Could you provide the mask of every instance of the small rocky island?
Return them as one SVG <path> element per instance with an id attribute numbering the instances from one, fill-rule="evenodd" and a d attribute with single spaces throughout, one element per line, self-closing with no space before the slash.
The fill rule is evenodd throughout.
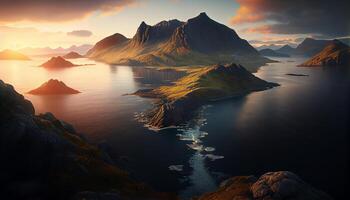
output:
<path id="1" fill-rule="evenodd" d="M 160 99 L 158 103 L 157 101 L 155 108 L 147 112 L 145 116 L 145 119 L 148 125 L 152 127 L 159 128 L 182 125 L 195 116 L 196 110 L 203 105 L 211 102 L 231 98 L 249 93 L 253 91 L 259 91 L 269 89 L 278 86 L 278 84 L 265 81 L 258 78 L 246 70 L 243 66 L 235 64 L 230 64 L 228 65 L 218 65 L 190 70 L 188 75 L 175 82 L 175 84 L 170 86 L 163 86 L 153 89 L 139 90 L 133 94 L 143 97 Z"/>
<path id="2" fill-rule="evenodd" d="M 345 66 L 350 67 L 350 47 L 347 45 L 338 40 L 333 40 L 320 52 L 307 61 L 300 65 L 300 66 L 304 67 L 325 66 Z"/>
<path id="3" fill-rule="evenodd" d="M 72 59 L 81 58 L 85 57 L 76 52 L 71 51 L 71 52 L 68 53 L 63 56 L 63 58 L 68 59 Z"/>
<path id="4" fill-rule="evenodd" d="M 48 68 L 67 68 L 77 66 L 79 65 L 76 65 L 66 60 L 62 57 L 60 56 L 56 56 L 58 57 L 52 57 L 51 59 L 44 63 L 40 65 L 41 67 Z"/>
<path id="5" fill-rule="evenodd" d="M 6 50 L 0 52 L 0 60 L 29 60 L 31 59 L 27 56 L 21 53 L 14 51 L 6 49 Z"/>
<path id="6" fill-rule="evenodd" d="M 80 93 L 80 91 L 73 89 L 67 86 L 64 82 L 54 79 L 50 79 L 50 80 L 46 82 L 39 87 L 35 89 L 28 92 L 29 94 L 40 95 L 54 95 L 71 94 L 75 94 Z"/>
<path id="7" fill-rule="evenodd" d="M 296 200 L 310 199 L 315 200 L 331 200 L 332 198 L 323 192 L 316 189 L 306 183 L 296 175 L 294 173 L 286 171 L 281 171 L 277 172 L 270 172 L 263 175 L 259 179 L 254 176 L 240 176 L 234 177 L 222 183 L 218 190 L 204 195 L 195 200 L 231 200 L 235 199 L 240 200 L 246 199 L 253 200 Z"/>

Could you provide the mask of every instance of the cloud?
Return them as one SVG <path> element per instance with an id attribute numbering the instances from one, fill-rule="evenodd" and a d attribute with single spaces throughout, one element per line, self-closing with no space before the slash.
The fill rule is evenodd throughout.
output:
<path id="1" fill-rule="evenodd" d="M 235 16 L 231 20 L 231 24 L 234 25 L 248 23 L 255 23 L 260 25 L 256 27 L 247 30 L 251 32 L 285 34 L 313 34 L 322 36 L 337 37 L 350 35 L 350 25 L 349 21 L 350 17 L 350 13 L 348 10 L 350 6 L 350 2 L 346 0 L 328 1 L 330 0 L 282 0 L 236 0 L 240 5 Z"/>
<path id="2" fill-rule="evenodd" d="M 15 0 L 17 1 L 9 0 L 0 0 L 0 22 L 12 22 L 25 20 L 34 21 L 68 21 L 81 18 L 87 16 L 96 11 L 102 13 L 116 12 L 126 6 L 132 4 L 135 0 L 59 0 L 61 1 L 53 0 Z"/>
<path id="3" fill-rule="evenodd" d="M 82 37 L 90 37 L 92 34 L 92 32 L 88 30 L 73 30 L 75 31 L 67 32 L 68 37 L 69 36 L 73 36 Z"/>
<path id="4" fill-rule="evenodd" d="M 18 49 L 28 47 L 42 47 L 49 46 L 55 48 L 59 46 L 65 47 L 69 47 L 73 44 L 77 45 L 84 44 L 89 44 L 99 40 L 101 38 L 95 34 L 89 37 L 74 37 L 68 36 L 66 32 L 58 31 L 43 31 L 36 28 L 30 27 L 22 27 L 0 26 L 0 49 L 7 49 L 5 48 L 14 49 Z"/>

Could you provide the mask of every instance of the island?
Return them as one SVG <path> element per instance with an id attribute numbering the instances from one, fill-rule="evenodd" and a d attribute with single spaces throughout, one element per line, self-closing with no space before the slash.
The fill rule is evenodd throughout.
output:
<path id="1" fill-rule="evenodd" d="M 248 71 L 243 66 L 236 64 L 229 64 L 225 65 L 216 65 L 208 67 L 203 67 L 190 70 L 189 71 L 188 75 L 180 79 L 170 86 L 162 86 L 158 88 L 141 90 L 135 92 L 134 94 L 142 97 L 159 99 L 154 109 L 149 110 L 145 115 L 145 120 L 148 126 L 155 128 L 162 128 L 172 126 L 177 126 L 185 123 L 194 117 L 198 108 L 207 103 L 231 98 L 250 93 L 251 92 L 264 90 L 279 86 L 279 84 L 267 82 L 258 78 Z"/>
<path id="2" fill-rule="evenodd" d="M 41 67 L 48 68 L 56 68 L 54 69 L 63 68 L 67 68 L 77 66 L 79 65 L 76 65 L 66 60 L 62 57 L 60 56 L 56 56 L 58 57 L 52 57 L 51 59 L 44 63 L 40 65 Z"/>
<path id="3" fill-rule="evenodd" d="M 338 40 L 334 40 L 331 42 L 323 49 L 317 54 L 310 59 L 298 66 L 304 67 L 331 66 L 343 66 L 350 67 L 350 47 L 347 45 Z"/>
<path id="4" fill-rule="evenodd" d="M 67 86 L 64 82 L 54 79 L 50 79 L 50 80 L 46 82 L 39 87 L 28 92 L 29 94 L 38 95 L 53 95 L 72 94 L 76 94 L 80 93 L 80 91 L 73 89 Z"/>
<path id="5" fill-rule="evenodd" d="M 72 59 L 81 58 L 85 57 L 76 52 L 71 51 L 71 52 L 68 53 L 63 56 L 63 58 L 68 59 Z"/>
<path id="6" fill-rule="evenodd" d="M 27 56 L 23 54 L 12 50 L 7 49 L 0 52 L 0 60 L 23 60 L 26 61 L 24 60 L 29 60 L 31 59 Z"/>

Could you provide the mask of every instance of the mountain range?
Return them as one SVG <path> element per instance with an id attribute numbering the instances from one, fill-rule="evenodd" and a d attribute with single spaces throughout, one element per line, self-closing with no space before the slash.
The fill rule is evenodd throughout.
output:
<path id="1" fill-rule="evenodd" d="M 87 53 L 88 57 L 111 64 L 128 65 L 163 66 L 207 65 L 219 63 L 232 63 L 230 62 L 242 63 L 253 70 L 254 66 L 260 66 L 270 61 L 270 60 L 260 55 L 258 51 L 245 40 L 240 38 L 234 30 L 209 18 L 206 13 L 202 13 L 197 16 L 188 20 L 187 22 L 182 22 L 178 20 L 163 21 L 153 26 L 148 25 L 144 22 L 142 22 L 133 38 L 129 39 L 122 35 L 117 33 L 101 40 Z"/>
<path id="2" fill-rule="evenodd" d="M 44 55 L 53 55 L 51 56 L 58 55 L 62 55 L 73 51 L 83 55 L 87 53 L 89 49 L 90 49 L 94 46 L 93 45 L 85 44 L 79 46 L 73 45 L 68 48 L 64 48 L 60 47 L 56 48 L 45 47 L 41 48 L 30 48 L 32 47 L 25 48 L 18 50 L 20 52 L 27 55 L 37 56 Z"/>

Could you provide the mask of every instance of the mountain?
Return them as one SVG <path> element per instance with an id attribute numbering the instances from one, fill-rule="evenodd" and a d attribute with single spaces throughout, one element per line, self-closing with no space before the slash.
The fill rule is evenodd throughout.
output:
<path id="1" fill-rule="evenodd" d="M 350 67 L 350 47 L 347 45 L 343 43 L 338 40 L 334 40 L 330 42 L 329 42 L 327 46 L 321 51 L 310 59 L 299 66 L 345 66 Z"/>
<path id="2" fill-rule="evenodd" d="M 103 151 L 96 146 L 89 143 L 75 130 L 73 126 L 57 118 L 50 113 L 35 115 L 35 110 L 31 102 L 26 99 L 15 91 L 13 86 L 7 84 L 0 80 L 0 159 L 1 163 L 0 168 L 1 176 L 0 189 L 2 199 L 97 199 L 88 196 L 94 194 L 102 197 L 118 199 L 171 199 L 169 195 L 153 192 L 147 185 L 138 183 L 130 179 L 127 173 L 114 164 L 109 156 Z M 77 196 L 82 198 L 73 198 Z"/>
<path id="3" fill-rule="evenodd" d="M 269 44 L 271 45 L 262 45 L 258 47 L 256 47 L 257 50 L 268 49 L 276 50 L 281 48 L 283 46 L 281 45 Z"/>
<path id="4" fill-rule="evenodd" d="M 112 47 L 117 47 L 123 44 L 128 41 L 130 40 L 121 34 L 117 33 L 116 34 L 109 36 L 98 42 L 86 53 L 87 56 L 92 57 L 96 57 L 101 53 L 106 50 L 107 50 Z"/>
<path id="5" fill-rule="evenodd" d="M 144 121 L 145 120 L 149 126 L 157 128 L 180 125 L 193 118 L 197 109 L 201 106 L 209 102 L 216 101 L 246 94 L 253 91 L 265 90 L 279 85 L 277 84 L 267 82 L 256 77 L 240 65 L 232 64 L 228 65 L 216 65 L 208 67 L 197 68 L 189 71 L 189 74 L 175 82 L 172 86 L 163 86 L 153 89 L 139 90 L 133 94 L 143 97 L 154 98 L 160 99 L 160 101 L 155 108 L 146 113 Z"/>
<path id="6" fill-rule="evenodd" d="M 263 49 L 259 51 L 260 54 L 264 56 L 277 57 L 290 57 L 290 56 L 286 54 L 280 53 L 271 49 Z"/>
<path id="7" fill-rule="evenodd" d="M 66 60 L 60 56 L 56 56 L 58 57 L 52 57 L 51 59 L 44 63 L 40 65 L 41 67 L 50 68 L 64 68 L 78 66 Z"/>
<path id="8" fill-rule="evenodd" d="M 41 48 L 32 48 L 30 47 L 21 49 L 18 51 L 27 55 L 38 56 L 51 55 L 55 55 L 55 56 L 59 55 L 63 55 L 68 53 L 72 51 L 75 52 L 76 52 L 82 55 L 86 54 L 87 51 L 93 47 L 93 45 L 85 44 L 79 46 L 73 45 L 72 46 L 68 48 L 64 48 L 60 47 L 56 48 L 45 47 Z"/>
<path id="9" fill-rule="evenodd" d="M 0 60 L 30 60 L 30 58 L 23 54 L 18 52 L 6 49 L 6 50 L 0 52 Z"/>
<path id="10" fill-rule="evenodd" d="M 285 45 L 280 48 L 276 50 L 276 52 L 285 54 L 289 55 L 293 55 L 295 52 L 295 48 L 292 47 L 288 45 Z"/>
<path id="11" fill-rule="evenodd" d="M 271 60 L 261 56 L 247 41 L 240 38 L 235 31 L 226 26 L 216 22 L 208 17 L 204 12 L 199 15 L 191 19 L 186 22 L 182 22 L 177 20 L 163 21 L 153 26 L 148 25 L 144 22 L 142 22 L 133 38 L 128 40 L 123 36 L 117 36 L 124 38 L 121 42 L 111 43 L 105 48 L 99 48 L 100 44 L 105 42 L 108 38 L 100 41 L 89 51 L 88 56 L 91 58 L 108 63 L 124 65 L 140 65 L 163 66 L 208 65 L 218 63 L 230 63 L 234 61 L 245 64 L 252 68 L 252 71 L 256 70 L 256 66 L 260 66 Z"/>
<path id="12" fill-rule="evenodd" d="M 68 59 L 69 59 L 83 58 L 83 56 L 76 52 L 70 51 L 72 52 L 68 52 L 70 53 L 64 55 L 63 58 Z"/>
<path id="13" fill-rule="evenodd" d="M 318 40 L 310 38 L 306 38 L 305 40 L 296 47 L 294 54 L 299 55 L 306 56 L 310 57 L 315 55 L 319 52 L 329 44 L 330 40 Z"/>
<path id="14" fill-rule="evenodd" d="M 227 180 L 221 184 L 218 190 L 203 195 L 196 200 L 226 200 L 239 199 L 260 200 L 264 199 L 273 200 L 299 200 L 303 199 L 322 200 L 331 200 L 332 198 L 325 193 L 314 188 L 306 183 L 300 178 L 292 172 L 284 171 L 277 172 L 269 172 L 265 174 L 258 178 L 254 176 L 240 176 L 231 178 Z"/>
<path id="15" fill-rule="evenodd" d="M 54 79 L 50 79 L 50 80 L 46 82 L 39 87 L 35 89 L 28 92 L 29 94 L 40 95 L 51 95 L 55 94 L 59 95 L 64 94 L 75 94 L 80 93 L 79 91 L 71 88 L 61 81 Z"/>

